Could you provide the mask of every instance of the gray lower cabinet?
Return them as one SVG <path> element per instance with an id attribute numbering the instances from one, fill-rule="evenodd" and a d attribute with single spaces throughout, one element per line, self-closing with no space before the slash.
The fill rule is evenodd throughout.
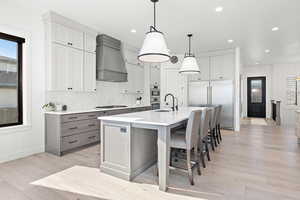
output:
<path id="1" fill-rule="evenodd" d="M 100 142 L 100 122 L 96 117 L 103 116 L 114 115 L 119 114 L 144 111 L 152 109 L 148 105 L 147 107 L 127 108 L 115 110 L 100 111 L 94 112 L 83 113 L 69 114 L 63 114 L 61 115 L 57 114 L 47 113 L 45 117 L 45 129 L 46 133 L 45 142 L 45 146 L 46 152 L 61 156 L 63 154 L 74 149 L 88 145 L 95 144 Z"/>

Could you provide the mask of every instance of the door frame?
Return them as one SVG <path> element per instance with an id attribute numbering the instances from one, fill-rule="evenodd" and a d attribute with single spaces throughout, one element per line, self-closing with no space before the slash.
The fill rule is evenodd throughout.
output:
<path id="1" fill-rule="evenodd" d="M 250 99 L 251 93 L 250 88 L 250 84 L 249 84 L 251 80 L 256 79 L 262 79 L 264 84 L 263 85 L 263 89 L 262 87 L 263 91 L 262 90 L 263 94 L 263 96 L 262 94 L 263 98 L 264 108 L 264 113 L 263 117 L 260 118 L 266 118 L 267 116 L 267 107 L 266 109 L 267 103 L 267 76 L 247 76 L 246 82 L 247 84 L 246 88 L 247 92 L 247 117 L 249 117 L 249 108 L 251 97 Z"/>

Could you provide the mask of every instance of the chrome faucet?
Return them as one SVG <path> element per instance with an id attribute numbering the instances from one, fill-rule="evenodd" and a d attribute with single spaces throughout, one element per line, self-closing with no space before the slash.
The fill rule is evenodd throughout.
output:
<path id="1" fill-rule="evenodd" d="M 164 101 L 166 102 L 168 96 L 171 96 L 172 98 L 172 107 L 171 107 L 174 112 L 176 108 L 177 111 L 178 109 L 178 99 L 177 102 L 177 106 L 175 106 L 175 96 L 173 94 L 169 93 L 165 95 Z"/>
<path id="2" fill-rule="evenodd" d="M 175 107 L 176 111 L 178 111 L 178 99 L 179 98 L 175 97 L 176 102 L 176 106 Z"/>

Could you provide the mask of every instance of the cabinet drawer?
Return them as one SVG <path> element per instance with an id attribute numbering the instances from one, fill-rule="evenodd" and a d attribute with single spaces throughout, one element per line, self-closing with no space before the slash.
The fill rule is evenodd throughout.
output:
<path id="1" fill-rule="evenodd" d="M 95 119 L 97 118 L 99 114 L 97 112 L 93 112 L 91 113 L 87 113 L 77 114 L 63 115 L 62 118 L 62 123 L 74 121 L 84 120 L 91 119 Z"/>
<path id="2" fill-rule="evenodd" d="M 84 134 L 80 134 L 83 136 L 81 136 L 81 140 L 80 142 L 82 146 L 85 145 L 100 141 L 100 130 L 96 130 L 98 131 L 92 131 Z"/>
<path id="3" fill-rule="evenodd" d="M 91 120 L 86 120 L 71 122 L 69 122 L 62 124 L 62 130 L 61 135 L 64 136 L 73 135 L 73 134 L 85 132 L 95 130 L 99 130 L 99 120 L 95 119 Z"/>
<path id="4" fill-rule="evenodd" d="M 82 146 L 93 143 L 98 142 L 100 139 L 100 132 L 98 129 L 97 131 L 93 131 L 85 133 L 74 135 L 70 136 L 62 137 L 61 144 L 61 151 L 65 151 Z"/>
<path id="5" fill-rule="evenodd" d="M 80 138 L 81 135 L 79 134 L 80 135 L 75 135 L 64 137 L 62 138 L 61 143 L 61 151 L 64 151 L 72 149 L 80 146 L 81 145 Z"/>

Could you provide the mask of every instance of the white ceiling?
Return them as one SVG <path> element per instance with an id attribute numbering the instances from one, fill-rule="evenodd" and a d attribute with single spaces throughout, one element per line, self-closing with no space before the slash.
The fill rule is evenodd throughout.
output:
<path id="1" fill-rule="evenodd" d="M 184 53 L 187 47 L 186 33 L 190 32 L 194 34 L 193 43 L 193 49 L 197 52 L 201 52 L 210 50 L 231 48 L 236 46 L 240 46 L 242 50 L 244 63 L 252 65 L 258 61 L 262 64 L 268 64 L 300 60 L 300 0 L 160 0 L 157 6 L 158 20 L 158 29 L 165 33 L 169 48 L 172 53 Z M 148 0 L 46 0 L 14 0 L 21 6 L 34 10 L 38 9 L 44 12 L 51 10 L 55 11 L 65 16 L 95 28 L 100 31 L 118 38 L 127 43 L 140 48 L 144 37 L 144 33 L 148 31 L 153 19 L 152 14 L 153 14 L 152 3 Z M 220 13 L 215 12 L 216 6 L 221 6 L 225 9 Z M 276 33 L 270 30 L 277 25 L 280 29 Z M 226 43 L 228 39 L 233 39 L 234 43 L 230 44 Z M 134 28 L 138 32 L 134 34 L 129 31 Z M 268 54 L 264 53 L 266 48 L 272 51 Z"/>

